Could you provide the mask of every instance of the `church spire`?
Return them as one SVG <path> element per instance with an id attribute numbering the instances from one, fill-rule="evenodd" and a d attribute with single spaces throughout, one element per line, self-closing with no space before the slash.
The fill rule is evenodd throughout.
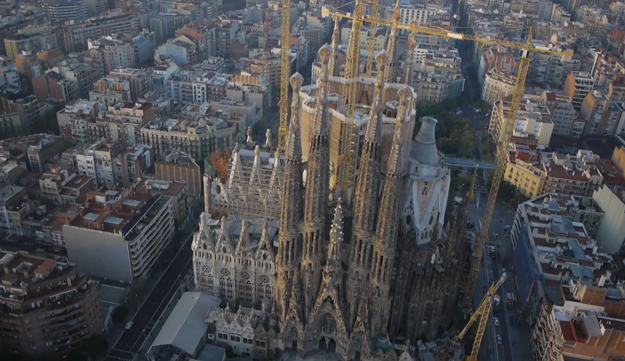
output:
<path id="1" fill-rule="evenodd" d="M 390 57 L 390 63 L 388 67 L 385 71 L 385 81 L 393 83 L 397 81 L 394 77 L 395 70 L 397 59 L 396 50 L 397 26 L 399 22 L 400 12 L 400 0 L 397 0 L 394 10 L 392 22 L 391 31 L 389 38 L 388 47 L 388 53 Z"/>
<path id="2" fill-rule="evenodd" d="M 303 215 L 303 208 L 302 204 L 303 198 L 303 185 L 302 181 L 303 169 L 301 154 L 301 143 L 299 125 L 299 94 L 303 80 L 303 76 L 296 72 L 290 79 L 293 89 L 291 119 L 286 148 L 286 160 L 284 166 L 284 174 L 281 195 L 281 205 L 278 259 L 278 279 L 275 285 L 277 307 L 279 315 L 284 320 L 288 311 L 290 293 L 294 274 L 300 259 L 299 251 L 301 247 L 300 240 Z"/>
<path id="3" fill-rule="evenodd" d="M 339 76 L 339 66 L 338 62 L 339 56 L 339 50 L 340 32 L 339 25 L 340 19 L 337 15 L 333 17 L 334 23 L 334 27 L 332 39 L 332 56 L 330 60 L 329 67 L 329 73 L 333 76 Z"/>
<path id="4" fill-rule="evenodd" d="M 360 169 L 355 188 L 354 211 L 353 228 L 350 255 L 349 277 L 350 281 L 347 285 L 347 292 L 349 324 L 354 325 L 357 314 L 357 309 L 367 274 L 373 250 L 373 245 L 375 238 L 375 230 L 378 196 L 380 187 L 381 167 L 381 151 L 380 146 L 382 119 L 384 84 L 384 70 L 389 60 L 387 52 L 383 51 L 376 56 L 377 70 L 377 76 L 375 86 L 375 96 L 368 123 L 360 161 Z"/>
<path id="5" fill-rule="evenodd" d="M 416 38 L 413 32 L 409 35 L 409 39 L 406 59 L 404 79 L 403 78 L 403 83 L 409 86 L 413 85 L 412 84 L 412 73 L 413 65 L 414 51 L 416 47 Z"/>
<path id="6" fill-rule="evenodd" d="M 391 272 L 395 258 L 395 254 L 399 225 L 399 219 L 403 197 L 403 190 L 404 175 L 402 151 L 403 144 L 401 139 L 403 124 L 410 115 L 412 107 L 413 91 L 405 85 L 398 93 L 399 99 L 399 107 L 396 119 L 396 127 L 388 163 L 387 174 L 380 203 L 375 242 L 373 249 L 373 261 L 370 268 L 370 277 L 374 298 L 372 304 L 375 308 L 371 327 L 372 335 L 376 335 L 387 329 L 390 312 L 391 300 L 390 296 Z"/>
<path id="7" fill-rule="evenodd" d="M 343 242 L 344 233 L 343 229 L 344 225 L 343 220 L 342 199 L 341 201 L 340 198 L 335 208 L 335 212 L 333 222 L 330 230 L 329 237 L 328 253 L 326 267 L 331 267 L 336 268 L 340 267 L 340 247 Z"/>
<path id="8" fill-rule="evenodd" d="M 321 74 L 318 93 L 317 110 L 312 132 L 312 136 L 308 161 L 306 188 L 305 193 L 303 242 L 302 277 L 304 284 L 303 294 L 304 306 L 304 317 L 307 317 L 314 303 L 321 284 L 321 269 L 324 259 L 325 239 L 324 235 L 329 192 L 329 153 L 327 87 L 328 73 L 328 65 L 331 52 L 327 45 L 318 50 L 321 61 Z"/>

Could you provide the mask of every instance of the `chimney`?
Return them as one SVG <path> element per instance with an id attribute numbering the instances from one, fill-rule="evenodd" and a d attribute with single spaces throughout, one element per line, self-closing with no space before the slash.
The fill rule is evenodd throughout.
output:
<path id="1" fill-rule="evenodd" d="M 604 287 L 606 279 L 606 274 L 602 274 L 598 282 L 598 287 Z"/>

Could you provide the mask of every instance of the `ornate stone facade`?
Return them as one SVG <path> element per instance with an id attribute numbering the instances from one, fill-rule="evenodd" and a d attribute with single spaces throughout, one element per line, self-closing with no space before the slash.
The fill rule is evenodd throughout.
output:
<path id="1" fill-rule="evenodd" d="M 252 135 L 248 135 L 248 141 L 244 147 L 236 145 L 233 151 L 231 161 L 228 168 L 228 179 L 204 175 L 205 211 L 210 214 L 238 214 L 252 216 L 261 216 L 268 219 L 277 220 L 280 214 L 280 192 L 283 175 L 283 167 L 284 159 L 267 142 L 262 148 L 250 139 Z M 268 129 L 267 135 L 271 140 L 271 133 Z"/>
<path id="2" fill-rule="evenodd" d="M 202 213 L 200 221 L 200 231 L 194 235 L 192 246 L 193 254 L 193 262 L 196 290 L 210 293 L 223 299 L 236 300 L 249 305 L 260 304 L 270 305 L 273 297 L 273 293 L 276 268 L 275 249 L 272 238 L 276 233 L 276 227 L 270 227 L 266 224 L 251 224 L 246 220 L 231 220 L 230 225 L 237 231 L 238 235 L 232 235 L 229 229 L 229 222 L 224 216 L 220 222 L 210 219 L 207 213 Z M 257 230 L 262 227 L 262 232 L 259 238 Z M 215 225 L 220 226 L 219 231 L 215 230 Z M 255 232 L 251 232 L 249 228 L 254 228 Z"/>

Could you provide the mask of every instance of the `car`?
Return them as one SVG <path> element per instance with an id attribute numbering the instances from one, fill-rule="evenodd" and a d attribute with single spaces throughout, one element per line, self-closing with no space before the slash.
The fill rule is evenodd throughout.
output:
<path id="1" fill-rule="evenodd" d="M 498 317 L 498 313 L 497 309 L 493 309 L 493 315 L 494 317 Z"/>
<path id="2" fill-rule="evenodd" d="M 495 326 L 499 326 L 500 325 L 499 318 L 497 317 L 493 317 L 493 322 Z"/>
<path id="3" fill-rule="evenodd" d="M 131 321 L 127 323 L 125 327 L 126 331 L 127 330 L 131 329 L 134 323 L 132 322 L 134 321 Z"/>
<path id="4" fill-rule="evenodd" d="M 501 335 L 496 335 L 497 343 L 499 345 L 503 344 L 502 343 L 502 340 Z"/>
<path id="5" fill-rule="evenodd" d="M 485 117 L 489 117 L 490 116 L 490 112 L 487 112 L 485 115 Z"/>
<path id="6" fill-rule="evenodd" d="M 458 110 L 455 114 L 457 115 L 461 115 L 462 114 L 462 110 Z"/>

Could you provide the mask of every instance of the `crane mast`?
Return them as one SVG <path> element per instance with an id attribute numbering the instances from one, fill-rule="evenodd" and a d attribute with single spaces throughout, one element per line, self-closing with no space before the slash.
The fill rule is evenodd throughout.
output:
<path id="1" fill-rule="evenodd" d="M 279 105 L 280 107 L 280 119 L 278 137 L 278 149 L 282 152 L 285 150 L 288 127 L 289 105 L 288 97 L 289 95 L 289 79 L 291 71 L 290 50 L 290 26 L 291 4 L 290 0 L 282 0 L 281 47 L 281 64 L 280 97 Z"/>
<path id="2" fill-rule="evenodd" d="M 454 340 L 454 344 L 460 345 L 460 342 L 468 332 L 471 327 L 479 317 L 478 329 L 476 335 L 473 345 L 471 355 L 467 357 L 467 361 L 478 361 L 478 356 L 481 343 L 483 338 L 490 313 L 494 302 L 499 297 L 496 293 L 507 278 L 507 274 L 504 272 L 497 282 L 493 283 L 477 308 L 473 313 L 470 319 L 463 329 Z"/>
<path id="3" fill-rule="evenodd" d="M 344 77 L 347 83 L 343 88 L 343 98 L 345 99 L 347 110 L 344 123 L 342 122 L 340 154 L 339 159 L 339 189 L 341 193 L 341 197 L 351 203 L 348 192 L 353 184 L 354 166 L 355 168 L 354 156 L 357 152 L 357 144 L 354 138 L 354 121 L 356 97 L 358 86 L 357 80 L 359 72 L 360 44 L 360 36 L 363 23 L 363 7 L 362 0 L 356 0 L 355 5 L 354 14 L 352 18 L 353 25 L 350 37 L 346 59 L 346 64 Z"/>
<path id="4" fill-rule="evenodd" d="M 377 23 L 370 23 L 370 33 L 368 47 L 367 52 L 367 56 L 366 77 L 371 77 L 374 66 L 374 57 L 375 45 L 377 37 Z M 372 6 L 371 15 L 374 17 L 380 17 L 379 8 L 379 0 L 372 0 Z"/>

